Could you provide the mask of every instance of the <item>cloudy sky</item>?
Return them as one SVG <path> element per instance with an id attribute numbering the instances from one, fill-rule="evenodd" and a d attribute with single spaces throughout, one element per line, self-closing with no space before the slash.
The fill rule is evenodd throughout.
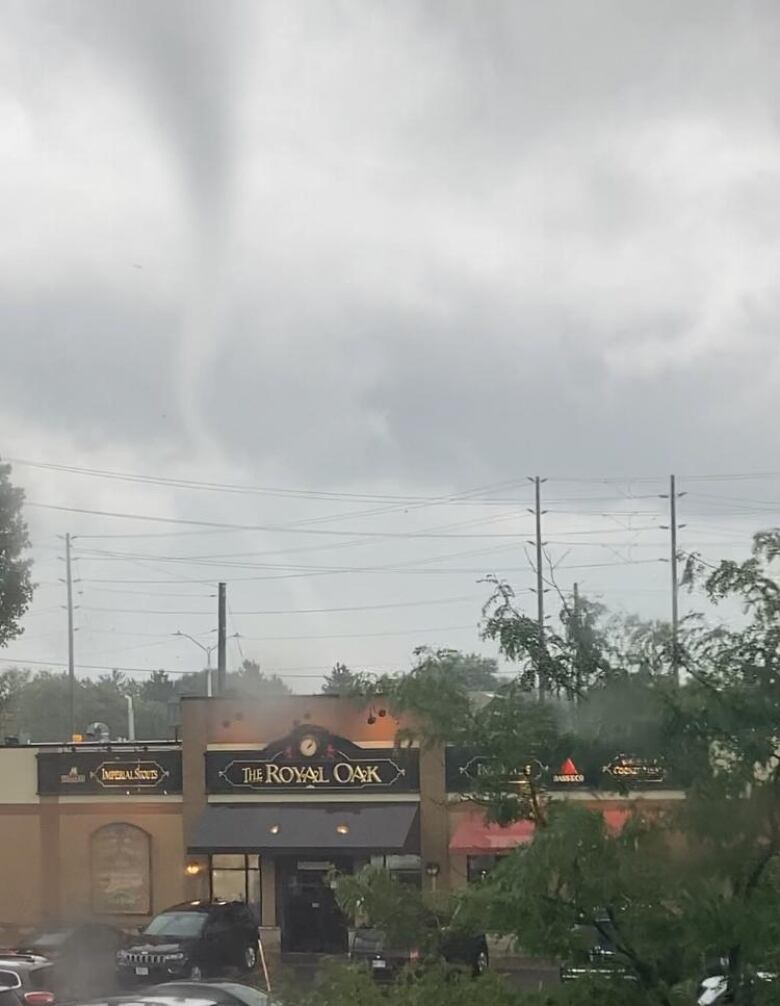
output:
<path id="1" fill-rule="evenodd" d="M 476 632 L 485 572 L 507 576 L 530 605 L 531 474 L 545 475 L 545 533 L 564 590 L 575 581 L 614 608 L 660 616 L 669 610 L 666 475 L 680 475 L 681 545 L 713 555 L 741 555 L 750 532 L 777 519 L 780 208 L 780 8 L 775 1 L 680 0 L 319 2 L 5 0 L 0 35 L 0 449 L 27 492 L 39 590 L 23 636 L 8 648 L 4 660 L 63 662 L 65 651 L 60 534 L 73 532 L 79 595 L 77 653 L 82 674 L 106 667 L 193 669 L 203 655 L 176 630 L 213 642 L 215 581 L 229 582 L 231 660 L 252 655 L 305 691 L 334 659 L 377 668 L 404 666 L 417 643 L 485 649 Z"/>

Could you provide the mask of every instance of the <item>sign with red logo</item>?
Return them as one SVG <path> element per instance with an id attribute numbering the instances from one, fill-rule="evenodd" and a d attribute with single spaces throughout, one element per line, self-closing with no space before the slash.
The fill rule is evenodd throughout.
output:
<path id="1" fill-rule="evenodd" d="M 579 771 L 571 757 L 565 759 L 558 772 L 553 775 L 553 782 L 558 784 L 579 785 L 585 783 L 585 775 Z"/>

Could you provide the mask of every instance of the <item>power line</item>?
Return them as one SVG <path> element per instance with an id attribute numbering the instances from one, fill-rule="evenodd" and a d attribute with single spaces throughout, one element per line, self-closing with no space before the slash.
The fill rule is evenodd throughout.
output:
<path id="1" fill-rule="evenodd" d="M 464 595 L 457 597 L 351 606 L 297 609 L 267 609 L 230 611 L 231 615 L 243 616 L 262 615 L 294 615 L 355 612 L 401 608 L 413 608 L 425 606 L 434 606 L 479 601 L 483 599 L 483 595 Z M 84 605 L 81 610 L 123 614 L 165 614 L 178 616 L 185 615 L 199 615 L 212 614 L 211 610 L 187 611 L 175 611 L 152 609 L 131 609 L 107 608 Z"/>
<path id="2" fill-rule="evenodd" d="M 87 664 L 79 663 L 79 669 L 91 670 L 120 671 L 128 673 L 154 673 L 164 669 L 158 668 L 144 668 L 121 666 L 114 664 Z M 22 667 L 27 666 L 41 666 L 67 668 L 67 663 L 63 662 L 47 660 L 23 658 L 0 657 L 0 662 L 12 664 Z M 189 674 L 193 672 L 176 669 L 165 669 L 165 674 Z"/>
<path id="3" fill-rule="evenodd" d="M 167 675 L 190 675 L 203 673 L 178 669 L 144 668 L 125 666 L 120 666 L 116 664 L 80 664 L 81 668 L 89 670 L 120 671 L 124 673 L 134 673 L 153 674 L 162 671 Z M 314 664 L 309 666 L 318 673 L 303 673 L 304 668 L 296 668 L 270 667 L 262 669 L 262 673 L 269 675 L 274 674 L 285 677 L 296 678 L 320 679 L 333 668 L 323 665 L 318 671 Z M 64 668 L 68 665 L 61 662 L 37 659 L 0 657 L 0 662 L 12 664 L 19 667 L 34 666 Z M 382 666 L 371 662 L 362 661 L 358 662 L 378 669 Z M 392 670 L 401 670 L 393 665 L 383 665 Z"/>
<path id="4" fill-rule="evenodd" d="M 95 634 L 115 636 L 144 637 L 171 641 L 176 638 L 176 634 L 171 632 L 161 633 L 130 631 L 112 629 L 104 629 L 93 627 L 89 627 L 82 630 L 84 635 L 90 635 Z M 195 633 L 192 635 L 203 637 L 213 635 L 216 630 L 212 629 L 207 631 Z"/>
<path id="5" fill-rule="evenodd" d="M 91 548 L 81 551 L 81 557 L 88 559 L 139 559 L 158 562 L 179 562 L 195 564 L 213 562 L 220 562 L 241 557 L 246 558 L 277 554 L 286 554 L 292 551 L 308 551 L 308 548 L 288 550 L 265 550 L 256 552 L 246 551 L 227 553 L 172 555 L 120 552 L 108 549 Z M 419 533 L 415 532 L 365 532 L 373 537 L 430 538 L 447 538 L 508 539 L 512 540 L 520 537 L 517 532 L 502 534 L 472 534 L 464 535 Z M 644 525 L 633 528 L 618 527 L 612 528 L 570 529 L 557 531 L 560 535 L 583 536 L 614 533 L 619 534 L 628 532 L 635 533 L 661 530 L 660 525 Z M 328 531 L 327 534 L 351 534 L 351 532 Z"/>
<path id="6" fill-rule="evenodd" d="M 274 487 L 262 487 L 146 475 L 138 473 L 128 473 L 77 466 L 70 466 L 49 462 L 39 462 L 22 459 L 8 459 L 10 463 L 16 465 L 85 476 L 178 488 L 229 493 L 278 496 L 284 498 L 295 498 L 339 501 L 348 499 L 360 502 L 375 502 L 405 504 L 447 502 L 451 499 L 472 496 L 478 492 L 492 489 L 510 487 L 520 484 L 521 480 L 508 480 L 440 496 L 410 496 Z"/>
<path id="7" fill-rule="evenodd" d="M 516 573 L 529 573 L 528 567 L 486 565 L 481 567 L 450 567 L 443 569 L 419 569 L 407 567 L 337 567 L 333 568 L 303 567 L 300 571 L 267 575 L 231 577 L 229 583 L 269 581 L 325 575 L 336 575 L 344 573 L 385 573 L 391 575 L 440 575 L 459 574 L 483 577 L 490 572 L 503 574 Z M 183 578 L 165 579 L 99 578 L 81 577 L 82 582 L 97 583 L 165 584 L 178 583 L 212 584 L 213 578 Z M 659 557 L 651 559 L 627 559 L 611 562 L 603 562 L 556 566 L 557 569 L 603 568 L 640 565 L 665 561 Z"/>
<path id="8" fill-rule="evenodd" d="M 296 635 L 272 636 L 267 635 L 260 637 L 242 636 L 241 639 L 258 642 L 272 642 L 308 640 L 351 639 L 410 636 L 444 632 L 463 631 L 467 630 L 477 632 L 477 623 L 470 623 L 465 625 L 455 625 L 363 633 Z"/>
<path id="9" fill-rule="evenodd" d="M 283 525 L 245 524 L 159 516 L 155 515 L 126 513 L 43 503 L 27 500 L 26 506 L 63 512 L 130 520 L 211 528 L 222 528 L 249 531 L 263 531 L 271 533 L 295 533 L 321 536 L 390 539 L 440 538 L 444 539 L 457 538 L 517 538 L 517 533 L 485 533 L 462 534 L 419 532 L 401 532 L 359 531 L 313 528 L 301 528 Z"/>
<path id="10" fill-rule="evenodd" d="M 208 598 L 215 595 L 199 593 L 184 593 L 161 591 L 152 592 L 148 590 L 134 590 L 114 589 L 103 586 L 100 593 L 137 596 L 142 596 L 148 599 L 160 597 L 166 597 L 195 600 Z M 166 583 L 171 581 L 160 581 Z"/>

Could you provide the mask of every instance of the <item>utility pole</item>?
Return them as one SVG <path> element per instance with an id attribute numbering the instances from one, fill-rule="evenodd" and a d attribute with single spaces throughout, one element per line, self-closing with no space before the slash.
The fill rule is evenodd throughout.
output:
<path id="1" fill-rule="evenodd" d="M 69 711 L 70 735 L 71 742 L 76 731 L 76 720 L 75 701 L 76 697 L 74 651 L 73 599 L 72 584 L 71 534 L 66 532 L 65 539 L 66 585 L 67 599 L 68 647 Z"/>
<path id="2" fill-rule="evenodd" d="M 678 651 L 678 632 L 679 624 L 678 591 L 677 548 L 676 482 L 675 475 L 671 474 L 670 479 L 670 529 L 671 551 L 670 555 L 672 588 L 672 672 L 675 680 L 679 682 Z"/>
<path id="3" fill-rule="evenodd" d="M 226 585 L 223 581 L 218 586 L 218 653 L 217 676 L 217 687 L 216 691 L 218 695 L 223 695 L 226 690 Z"/>
<path id="4" fill-rule="evenodd" d="M 575 676 L 576 696 L 578 702 L 582 689 L 581 643 L 580 630 L 580 617 L 578 583 L 575 580 L 573 584 L 573 602 L 572 623 L 574 635 L 575 661 Z"/>
<path id="5" fill-rule="evenodd" d="M 672 616 L 671 620 L 672 640 L 671 669 L 675 680 L 679 682 L 679 614 L 678 597 L 679 591 L 677 531 L 686 525 L 677 523 L 677 499 L 685 494 L 684 492 L 678 493 L 676 489 L 676 475 L 670 475 L 670 480 L 668 497 L 670 504 L 670 525 L 661 527 L 670 529 L 670 553 Z M 667 494 L 661 494 L 661 498 L 667 498 Z"/>
<path id="6" fill-rule="evenodd" d="M 536 476 L 530 479 L 534 484 L 535 490 L 535 505 L 532 511 L 535 516 L 535 530 L 537 614 L 540 646 L 543 652 L 545 643 L 544 602 L 543 569 L 541 518 L 544 512 L 541 508 L 541 484 L 547 480 Z M 537 669 L 538 680 L 537 681 L 539 698 L 543 698 L 546 686 L 541 665 Z"/>

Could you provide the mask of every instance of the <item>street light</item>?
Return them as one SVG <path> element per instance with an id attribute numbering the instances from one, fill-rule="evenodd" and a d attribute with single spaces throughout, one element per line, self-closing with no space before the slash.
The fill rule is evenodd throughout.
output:
<path id="1" fill-rule="evenodd" d="M 206 679 L 206 694 L 208 698 L 212 697 L 212 675 L 211 656 L 214 650 L 218 648 L 218 643 L 208 647 L 189 634 L 177 630 L 173 635 L 188 639 L 203 651 L 206 655 L 207 660 Z"/>

